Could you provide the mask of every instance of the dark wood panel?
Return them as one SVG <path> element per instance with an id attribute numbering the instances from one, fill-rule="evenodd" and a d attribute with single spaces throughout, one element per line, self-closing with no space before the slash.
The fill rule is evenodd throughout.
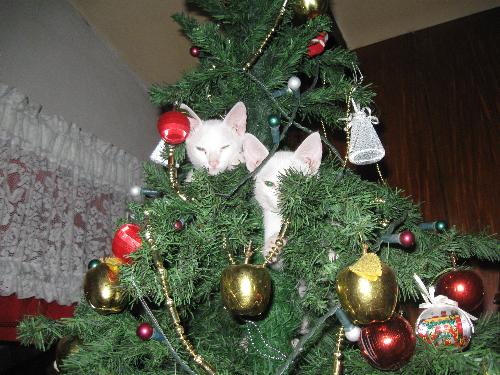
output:
<path id="1" fill-rule="evenodd" d="M 421 202 L 424 219 L 431 220 L 444 218 L 461 230 L 471 232 L 486 229 L 490 233 L 497 233 L 500 226 L 498 169 L 499 161 L 500 89 L 500 8 L 492 10 L 368 46 L 357 50 L 365 80 L 372 83 L 377 95 L 375 99 L 375 110 L 382 123 L 382 139 L 386 148 L 384 170 L 390 185 L 402 187 L 406 194 Z M 486 306 L 489 310 L 494 308 L 492 301 L 499 284 L 497 265 L 491 266 L 482 265 L 479 270 L 487 287 Z"/>

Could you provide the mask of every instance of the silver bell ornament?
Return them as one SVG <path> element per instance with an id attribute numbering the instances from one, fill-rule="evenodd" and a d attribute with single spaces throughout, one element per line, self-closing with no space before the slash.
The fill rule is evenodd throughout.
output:
<path id="1" fill-rule="evenodd" d="M 353 100 L 352 103 L 354 112 L 346 120 L 348 121 L 347 128 L 350 133 L 350 140 L 348 150 L 348 158 L 351 163 L 357 165 L 363 165 L 375 163 L 381 160 L 385 155 L 385 151 L 377 134 L 373 126 L 374 125 L 379 123 L 377 116 L 372 116 L 370 108 L 360 108 Z"/>

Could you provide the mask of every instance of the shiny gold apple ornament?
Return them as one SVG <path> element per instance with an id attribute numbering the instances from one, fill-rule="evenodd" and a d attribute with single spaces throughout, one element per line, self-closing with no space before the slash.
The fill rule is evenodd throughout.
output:
<path id="1" fill-rule="evenodd" d="M 294 11 L 296 15 L 302 18 L 312 19 L 319 15 L 323 15 L 328 13 L 329 9 L 328 0 L 301 0 L 296 2 Z"/>
<path id="2" fill-rule="evenodd" d="M 271 277 L 266 267 L 262 265 L 244 264 L 239 265 L 229 265 L 223 272 L 221 278 L 221 291 L 222 301 L 225 307 L 233 314 L 239 316 L 256 317 L 262 314 L 267 308 L 270 299 L 272 288 Z"/>
<path id="3" fill-rule="evenodd" d="M 92 308 L 97 312 L 103 315 L 114 313 L 118 313 L 123 310 L 127 303 L 124 290 L 120 287 L 118 271 L 116 264 L 104 262 L 87 271 L 84 281 L 84 294 L 87 301 Z"/>
<path id="4" fill-rule="evenodd" d="M 337 275 L 336 288 L 339 299 L 343 309 L 355 324 L 367 324 L 384 321 L 390 318 L 393 314 L 396 306 L 398 294 L 398 288 L 395 275 L 391 268 L 382 262 L 376 254 L 368 253 L 362 256 L 358 261 L 343 270 Z"/>

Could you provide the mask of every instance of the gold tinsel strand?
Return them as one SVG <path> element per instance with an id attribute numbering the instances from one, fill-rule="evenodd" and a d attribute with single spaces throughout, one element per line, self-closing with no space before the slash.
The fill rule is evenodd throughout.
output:
<path id="1" fill-rule="evenodd" d="M 282 20 L 285 13 L 288 0 L 284 0 L 279 13 L 275 21 L 273 26 L 266 36 L 264 40 L 249 61 L 244 65 L 243 70 L 246 72 L 251 69 L 263 53 L 265 49 L 268 45 L 276 32 Z"/>

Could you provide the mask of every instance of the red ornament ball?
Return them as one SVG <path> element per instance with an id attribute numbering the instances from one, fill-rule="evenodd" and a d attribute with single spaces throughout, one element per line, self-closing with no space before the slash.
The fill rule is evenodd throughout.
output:
<path id="1" fill-rule="evenodd" d="M 481 278 L 476 273 L 471 270 L 454 270 L 440 276 L 436 284 L 436 295 L 443 295 L 457 302 L 460 308 L 468 312 L 473 312 L 480 308 L 482 304 L 484 295 L 484 287 Z"/>
<path id="2" fill-rule="evenodd" d="M 117 230 L 113 239 L 112 244 L 112 251 L 115 257 L 120 259 L 129 264 L 131 263 L 131 260 L 128 255 L 134 252 L 142 245 L 142 240 L 139 235 L 140 229 L 139 225 L 133 224 L 124 224 Z"/>
<path id="3" fill-rule="evenodd" d="M 161 137 L 167 144 L 172 145 L 183 143 L 189 134 L 190 129 L 190 125 L 188 117 L 182 113 L 177 111 L 170 111 L 162 114 L 159 119 L 157 124 L 157 128 L 159 133 Z"/>
<path id="4" fill-rule="evenodd" d="M 406 247 L 410 247 L 414 245 L 415 243 L 415 238 L 414 234 L 410 231 L 408 230 L 404 230 L 406 231 L 401 232 L 399 236 L 399 239 L 402 246 Z"/>
<path id="5" fill-rule="evenodd" d="M 385 322 L 370 324 L 361 328 L 361 335 L 358 343 L 362 354 L 372 366 L 384 370 L 397 370 L 409 361 L 412 356 L 415 349 L 416 339 L 412 326 L 402 316 L 396 315 Z"/>
<path id="6" fill-rule="evenodd" d="M 145 341 L 150 340 L 153 335 L 154 331 L 153 327 L 148 323 L 144 322 L 144 323 L 139 324 L 138 328 L 137 326 L 136 334 L 141 340 Z"/>
<path id="7" fill-rule="evenodd" d="M 201 52 L 200 48 L 196 46 L 192 46 L 189 51 L 191 56 L 196 57 L 200 57 L 201 53 Z"/>
<path id="8" fill-rule="evenodd" d="M 183 230 L 184 226 L 184 224 L 182 220 L 176 220 L 174 224 L 174 230 L 177 232 L 179 232 Z"/>

